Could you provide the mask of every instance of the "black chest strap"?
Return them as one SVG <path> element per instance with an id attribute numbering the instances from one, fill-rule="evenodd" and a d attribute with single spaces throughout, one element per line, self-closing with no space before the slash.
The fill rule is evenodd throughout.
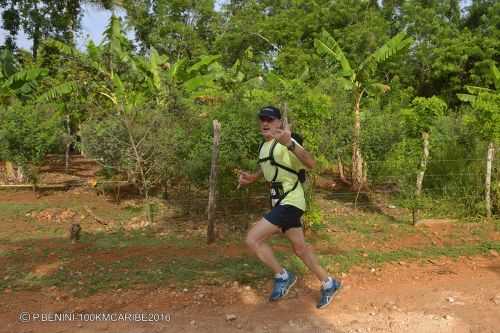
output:
<path id="1" fill-rule="evenodd" d="M 276 203 L 275 206 L 279 205 L 281 202 L 286 196 L 297 188 L 299 181 L 300 180 L 297 180 L 292 188 L 284 193 L 279 199 Z"/>
<path id="2" fill-rule="evenodd" d="M 269 161 L 271 165 L 276 166 L 276 170 L 273 178 L 272 181 L 275 181 L 277 177 L 279 168 L 283 169 L 289 172 L 294 174 L 298 177 L 299 176 L 299 172 L 287 166 L 281 164 L 277 162 L 274 158 L 274 150 L 279 141 L 275 140 L 274 141 L 271 146 L 269 156 L 264 158 L 259 158 L 258 162 L 259 164 L 264 162 Z M 259 157 L 263 144 L 263 142 L 259 147 Z"/>

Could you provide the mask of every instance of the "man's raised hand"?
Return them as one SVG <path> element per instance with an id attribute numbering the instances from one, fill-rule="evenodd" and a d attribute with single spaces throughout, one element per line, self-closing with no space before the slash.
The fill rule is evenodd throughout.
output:
<path id="1" fill-rule="evenodd" d="M 291 131 L 290 127 L 288 123 L 285 123 L 283 127 L 283 128 L 272 129 L 271 133 L 274 139 L 275 139 L 280 143 L 286 146 L 288 146 L 291 142 Z"/>

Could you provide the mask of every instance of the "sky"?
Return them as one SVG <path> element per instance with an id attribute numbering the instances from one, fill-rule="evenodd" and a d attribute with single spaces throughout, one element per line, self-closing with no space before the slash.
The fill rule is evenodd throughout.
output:
<path id="1" fill-rule="evenodd" d="M 77 44 L 78 48 L 83 49 L 89 39 L 91 39 L 98 44 L 102 39 L 102 34 L 108 22 L 111 15 L 111 11 L 101 9 L 91 5 L 83 5 L 83 15 L 81 25 L 81 29 L 77 34 Z M 32 45 L 32 41 L 28 39 L 22 31 L 18 34 L 16 42 L 19 47 L 27 49 L 31 49 Z M 0 45 L 3 44 L 8 33 L 4 30 L 0 28 Z M 125 12 L 123 10 L 119 10 L 115 13 L 121 17 L 125 17 Z M 132 31 L 126 33 L 133 39 L 134 35 Z"/>
<path id="2" fill-rule="evenodd" d="M 79 49 L 84 49 L 85 45 L 89 38 L 98 44 L 102 39 L 102 34 L 106 26 L 111 15 L 110 11 L 101 9 L 91 5 L 84 5 L 83 10 L 84 14 L 82 19 L 81 30 L 77 35 L 77 45 Z M 17 37 L 17 45 L 22 48 L 31 49 L 32 41 L 28 39 L 24 33 L 20 32 Z M 6 31 L 0 28 L 0 45 L 4 43 L 7 33 Z M 216 0 L 215 5 L 215 10 L 220 10 L 221 6 L 228 0 Z M 461 2 L 462 8 L 469 6 L 472 0 L 462 0 Z M 124 18 L 126 13 L 122 10 L 118 10 L 116 14 Z M 134 31 L 127 31 L 129 38 L 134 39 Z"/>

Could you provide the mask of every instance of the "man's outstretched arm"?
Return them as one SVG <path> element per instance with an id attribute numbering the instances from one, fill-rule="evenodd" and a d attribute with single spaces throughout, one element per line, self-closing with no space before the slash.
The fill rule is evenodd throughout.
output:
<path id="1" fill-rule="evenodd" d="M 294 148 L 292 151 L 307 169 L 313 169 L 315 166 L 316 162 L 314 158 L 311 153 L 301 146 L 297 144 L 295 144 Z M 286 146 L 288 146 L 292 143 L 290 143 Z"/>
<path id="2" fill-rule="evenodd" d="M 292 151 L 302 163 L 305 167 L 309 169 L 313 169 L 315 165 L 315 160 L 311 153 L 310 153 L 301 146 L 295 143 L 295 147 Z M 291 130 L 287 124 L 284 129 L 275 129 L 273 132 L 273 137 L 280 143 L 288 147 L 292 144 Z"/>

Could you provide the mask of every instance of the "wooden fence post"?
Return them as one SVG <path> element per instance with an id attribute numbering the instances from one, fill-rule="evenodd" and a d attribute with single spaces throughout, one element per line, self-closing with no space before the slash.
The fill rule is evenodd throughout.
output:
<path id="1" fill-rule="evenodd" d="M 485 190 L 485 198 L 486 210 L 487 218 L 491 218 L 492 214 L 491 199 L 491 178 L 492 166 L 492 162 L 494 158 L 495 146 L 493 142 L 490 142 L 488 146 L 487 159 L 486 167 Z"/>
<path id="2" fill-rule="evenodd" d="M 212 150 L 211 169 L 209 183 L 208 217 L 207 241 L 209 244 L 214 242 L 216 239 L 215 221 L 216 199 L 217 172 L 218 158 L 219 155 L 220 135 L 221 124 L 217 120 L 213 120 L 213 127 L 214 133 Z"/>

